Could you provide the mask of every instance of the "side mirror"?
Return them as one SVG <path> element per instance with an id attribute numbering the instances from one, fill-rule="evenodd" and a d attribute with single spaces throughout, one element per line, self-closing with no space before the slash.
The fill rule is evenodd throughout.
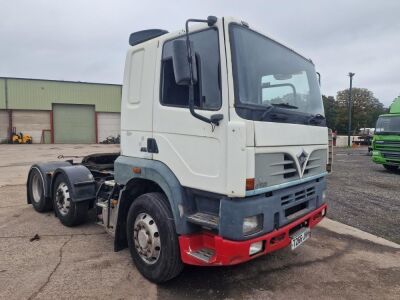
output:
<path id="1" fill-rule="evenodd" d="M 187 45 L 185 40 L 178 39 L 173 41 L 172 48 L 172 52 L 173 68 L 174 72 L 175 80 L 178 85 L 190 85 L 190 80 L 191 76 L 190 71 L 190 67 L 188 61 L 188 52 Z M 197 83 L 197 79 L 196 56 L 193 50 L 193 44 L 191 41 L 191 48 L 193 52 L 192 58 L 193 74 L 193 83 Z"/>

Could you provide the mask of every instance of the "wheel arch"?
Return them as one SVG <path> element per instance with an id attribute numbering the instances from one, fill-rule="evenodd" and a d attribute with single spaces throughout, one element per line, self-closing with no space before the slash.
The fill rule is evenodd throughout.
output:
<path id="1" fill-rule="evenodd" d="M 162 192 L 166 197 L 173 216 L 177 234 L 184 234 L 190 231 L 189 227 L 184 215 L 184 204 L 185 194 L 183 189 L 175 175 L 166 165 L 159 161 L 131 157 L 121 156 L 115 161 L 115 179 L 117 183 L 125 186 L 120 194 L 120 199 L 114 245 L 115 251 L 121 250 L 127 246 L 126 239 L 126 219 L 129 208 L 137 197 L 145 193 L 152 192 Z M 139 168 L 140 172 L 135 173 L 133 168 Z"/>
<path id="2" fill-rule="evenodd" d="M 70 192 L 72 201 L 75 202 L 89 201 L 91 202 L 95 200 L 96 194 L 96 185 L 92 174 L 89 169 L 84 166 L 80 165 L 70 165 L 57 168 L 54 172 L 52 177 L 51 184 L 51 195 L 53 195 L 55 187 L 55 183 L 58 176 L 64 175 L 71 190 Z"/>
<path id="3" fill-rule="evenodd" d="M 55 170 L 60 167 L 66 166 L 70 166 L 71 164 L 69 162 L 65 161 L 57 161 L 55 162 L 39 163 L 32 165 L 28 173 L 27 181 L 26 185 L 27 193 L 27 203 L 30 204 L 32 203 L 32 200 L 30 196 L 29 189 L 31 175 L 33 171 L 33 170 L 37 170 L 41 176 L 43 184 L 43 189 L 44 197 L 48 199 L 52 197 L 51 182 L 52 184 L 52 175 L 54 171 Z"/>

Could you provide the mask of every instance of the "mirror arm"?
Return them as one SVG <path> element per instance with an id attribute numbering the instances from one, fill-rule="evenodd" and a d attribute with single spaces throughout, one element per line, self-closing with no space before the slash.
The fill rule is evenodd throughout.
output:
<path id="1" fill-rule="evenodd" d="M 204 122 L 218 126 L 219 122 L 206 117 L 201 115 L 197 113 L 196 112 L 194 108 L 194 89 L 193 68 L 192 61 L 193 63 L 192 56 L 192 51 L 189 38 L 189 22 L 200 22 L 202 23 L 207 22 L 209 26 L 214 25 L 209 23 L 208 22 L 208 20 L 194 19 L 188 19 L 185 24 L 186 34 L 186 38 L 187 56 L 189 67 L 190 76 L 189 93 L 189 109 L 192 116 Z"/>
<path id="2" fill-rule="evenodd" d="M 192 83 L 189 87 L 189 109 L 192 116 L 203 121 L 207 123 L 213 123 L 210 119 L 195 112 L 194 105 L 194 86 Z"/>

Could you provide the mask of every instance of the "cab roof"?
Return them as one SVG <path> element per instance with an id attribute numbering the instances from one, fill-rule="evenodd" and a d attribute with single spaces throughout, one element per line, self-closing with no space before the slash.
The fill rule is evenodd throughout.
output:
<path id="1" fill-rule="evenodd" d="M 397 97 L 391 105 L 390 108 L 390 114 L 400 114 L 400 96 L 398 97 Z"/>

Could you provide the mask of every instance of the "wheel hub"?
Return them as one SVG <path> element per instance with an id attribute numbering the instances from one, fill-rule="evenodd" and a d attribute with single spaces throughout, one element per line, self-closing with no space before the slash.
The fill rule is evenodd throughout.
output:
<path id="1" fill-rule="evenodd" d="M 158 228 L 154 220 L 149 214 L 145 213 L 140 213 L 136 218 L 134 225 L 134 229 L 133 236 L 136 250 L 140 257 L 148 264 L 154 264 L 158 259 L 160 255 L 161 247 L 160 237 L 159 233 Z"/>
<path id="2" fill-rule="evenodd" d="M 56 203 L 59 213 L 64 216 L 68 214 L 70 208 L 71 200 L 69 190 L 67 185 L 63 182 L 58 185 L 56 192 Z"/>

